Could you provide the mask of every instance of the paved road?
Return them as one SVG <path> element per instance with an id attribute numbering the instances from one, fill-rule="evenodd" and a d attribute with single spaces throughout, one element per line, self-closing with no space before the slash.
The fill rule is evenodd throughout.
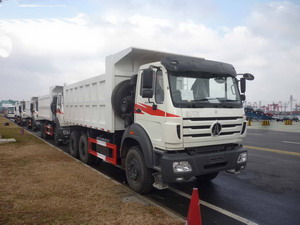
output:
<path id="1" fill-rule="evenodd" d="M 300 133 L 291 133 L 251 129 L 243 143 L 247 147 L 249 159 L 246 170 L 237 175 L 233 175 L 223 172 L 214 180 L 208 185 L 200 185 L 192 180 L 187 183 L 171 185 L 171 189 L 162 191 L 154 190 L 152 194 L 147 195 L 148 198 L 170 209 L 184 217 L 187 215 L 189 201 L 188 197 L 192 192 L 192 187 L 198 187 L 200 194 L 201 209 L 203 224 L 208 225 L 238 225 L 243 224 L 280 225 L 284 224 L 295 225 L 300 224 Z M 96 165 L 96 169 L 110 176 L 121 183 L 125 183 L 125 175 L 123 171 L 106 163 L 100 165 Z M 67 146 L 61 147 L 67 152 Z"/>
<path id="2" fill-rule="evenodd" d="M 290 152 L 300 153 L 300 133 L 292 133 L 258 130 L 248 130 L 248 134 L 243 143 L 248 149 L 249 159 L 246 170 L 237 175 L 233 175 L 222 173 L 208 186 L 199 187 L 201 199 L 231 212 L 258 224 L 269 225 L 280 225 L 284 224 L 295 225 L 300 224 L 300 155 L 289 155 Z M 187 193 L 191 193 L 191 188 L 198 185 L 193 182 L 186 184 L 174 185 L 175 188 Z M 233 224 L 233 223 L 216 219 L 214 220 L 211 216 L 219 217 L 218 212 L 206 218 L 204 217 L 208 224 Z M 272 151 L 273 149 L 281 151 Z"/>

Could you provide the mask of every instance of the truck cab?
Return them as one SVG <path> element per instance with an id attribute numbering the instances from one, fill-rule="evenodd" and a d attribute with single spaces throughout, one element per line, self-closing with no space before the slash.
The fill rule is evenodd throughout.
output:
<path id="1" fill-rule="evenodd" d="M 29 128 L 33 129 L 34 131 L 38 129 L 37 118 L 38 120 L 38 97 L 31 97 L 30 106 L 30 117 L 28 121 L 28 124 Z"/>
<path id="2" fill-rule="evenodd" d="M 69 125 L 65 123 L 64 119 L 63 96 L 63 92 L 64 86 L 51 86 L 50 89 L 49 94 L 38 97 L 38 103 L 39 111 L 38 115 L 36 119 L 39 125 L 41 133 L 41 137 L 48 139 L 49 138 L 53 138 L 56 145 L 60 145 L 65 142 L 69 139 L 70 130 Z"/>
<path id="3" fill-rule="evenodd" d="M 4 107 L 4 116 L 9 119 L 14 119 L 15 115 L 15 106 L 11 104 L 10 104 Z"/>
<path id="4" fill-rule="evenodd" d="M 141 66 L 137 80 L 134 113 L 134 123 L 138 124 L 145 130 L 152 142 L 155 156 L 154 167 L 159 171 L 166 182 L 186 181 L 192 177 L 207 174 L 215 174 L 222 170 L 238 171 L 246 167 L 247 151 L 242 148 L 241 142 L 246 133 L 246 119 L 244 112 L 241 95 L 239 89 L 239 82 L 236 77 L 237 75 L 233 66 L 229 64 L 187 57 L 166 57 L 162 61 Z"/>

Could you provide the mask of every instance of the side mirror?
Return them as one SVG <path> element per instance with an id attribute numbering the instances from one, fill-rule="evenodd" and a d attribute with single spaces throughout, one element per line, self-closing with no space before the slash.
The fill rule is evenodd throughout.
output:
<path id="1" fill-rule="evenodd" d="M 33 110 L 34 106 L 33 108 L 33 103 L 31 103 L 30 106 L 30 110 L 33 114 L 34 108 Z"/>
<path id="2" fill-rule="evenodd" d="M 245 93 L 246 91 L 246 79 L 245 78 L 241 78 L 240 81 L 240 85 L 241 93 Z"/>
<path id="3" fill-rule="evenodd" d="M 55 96 L 54 95 L 53 100 L 50 106 L 51 110 L 54 115 L 56 114 L 57 106 L 57 97 Z"/>
<path id="4" fill-rule="evenodd" d="M 143 98 L 152 98 L 153 96 L 153 70 L 151 69 L 146 69 L 144 70 L 143 70 L 141 78 L 142 85 L 142 89 L 141 93 Z"/>
<path id="5" fill-rule="evenodd" d="M 245 78 L 247 80 L 254 80 L 255 77 L 253 77 L 255 76 L 249 73 L 245 73 L 244 75 L 243 73 L 243 78 Z"/>

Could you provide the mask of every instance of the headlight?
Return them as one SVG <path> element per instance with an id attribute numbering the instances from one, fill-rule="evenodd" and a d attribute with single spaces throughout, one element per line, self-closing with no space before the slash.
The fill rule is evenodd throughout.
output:
<path id="1" fill-rule="evenodd" d="M 182 162 L 173 162 L 173 171 L 176 173 L 188 172 L 192 171 L 192 168 L 189 162 L 185 161 L 180 161 Z"/>
<path id="2" fill-rule="evenodd" d="M 70 134 L 70 130 L 63 130 L 63 135 L 67 135 Z"/>
<path id="3" fill-rule="evenodd" d="M 247 161 L 247 152 L 243 152 L 245 153 L 241 153 L 238 158 L 237 161 L 238 165 L 240 163 L 243 163 Z"/>

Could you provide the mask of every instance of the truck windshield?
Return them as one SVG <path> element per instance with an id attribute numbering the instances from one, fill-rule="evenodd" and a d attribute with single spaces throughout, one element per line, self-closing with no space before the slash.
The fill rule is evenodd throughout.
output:
<path id="1" fill-rule="evenodd" d="M 169 78 L 172 100 L 175 107 L 186 108 L 201 108 L 205 107 L 212 108 L 238 108 L 242 107 L 242 105 L 240 97 L 236 78 L 222 74 L 214 74 L 199 72 L 169 72 Z"/>
<path id="2" fill-rule="evenodd" d="M 15 113 L 14 112 L 14 107 L 9 107 L 8 109 L 8 113 L 11 114 Z"/>

